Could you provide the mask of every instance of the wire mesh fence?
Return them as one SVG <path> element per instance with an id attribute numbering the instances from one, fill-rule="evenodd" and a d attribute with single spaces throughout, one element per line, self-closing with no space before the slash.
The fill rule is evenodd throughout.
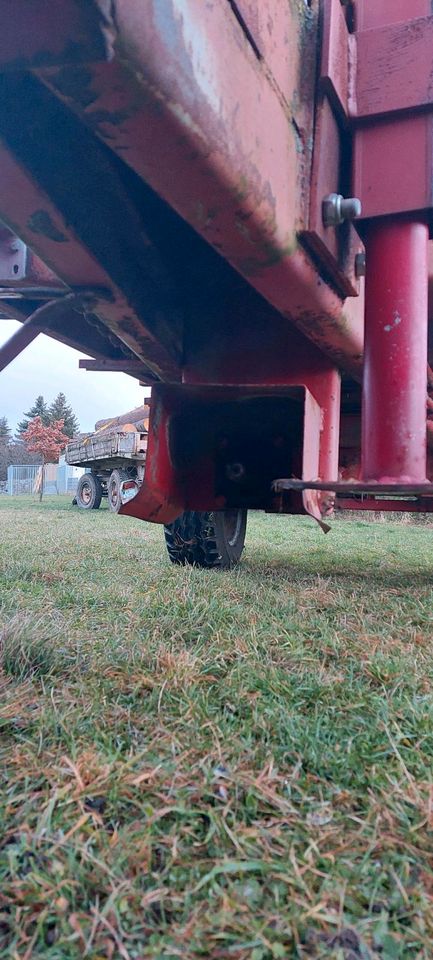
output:
<path id="1" fill-rule="evenodd" d="M 36 464 L 18 465 L 13 464 L 8 467 L 8 473 L 7 490 L 9 495 L 17 495 L 30 494 L 35 492 L 35 488 L 42 469 L 41 465 Z"/>
<path id="2" fill-rule="evenodd" d="M 8 467 L 7 478 L 7 493 L 12 496 L 39 493 L 42 480 L 42 465 L 36 464 L 18 465 L 14 464 Z M 63 463 L 59 464 L 46 464 L 44 476 L 44 494 L 74 494 L 77 486 L 79 477 L 82 471 Z"/>

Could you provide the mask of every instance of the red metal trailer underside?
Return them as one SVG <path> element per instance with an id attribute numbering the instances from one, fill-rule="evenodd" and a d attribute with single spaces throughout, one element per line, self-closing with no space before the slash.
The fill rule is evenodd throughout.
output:
<path id="1" fill-rule="evenodd" d="M 428 329 L 428 253 L 432 200 L 432 83 L 433 20 L 429 0 L 287 0 L 147 0 L 14 0 L 0 0 L 0 219 L 0 292 L 3 314 L 25 321 L 13 341 L 0 350 L 1 368 L 41 331 L 83 349 L 100 369 L 121 369 L 154 387 L 146 481 L 124 512 L 165 523 L 184 510 L 243 506 L 293 512 L 306 510 L 318 518 L 330 508 L 326 485 L 346 480 L 378 484 L 363 505 L 381 509 L 380 493 L 391 488 L 404 509 L 420 509 L 433 491 L 427 448 Z M 332 226 L 323 222 L 323 199 L 333 194 L 358 196 L 364 208 L 360 220 Z M 273 489 L 279 477 L 302 479 L 301 488 Z M 243 481 L 228 479 L 230 462 L 244 463 Z M 416 484 L 423 494 L 407 494 Z"/>

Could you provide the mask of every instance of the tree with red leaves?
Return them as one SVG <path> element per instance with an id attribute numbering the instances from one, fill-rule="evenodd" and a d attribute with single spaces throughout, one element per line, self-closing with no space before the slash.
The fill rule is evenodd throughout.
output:
<path id="1" fill-rule="evenodd" d="M 39 454 L 42 460 L 42 470 L 39 499 L 42 500 L 44 490 L 45 472 L 45 463 L 57 463 L 61 452 L 70 438 L 62 431 L 65 422 L 61 419 L 45 426 L 40 416 L 36 416 L 29 424 L 27 428 L 22 434 L 22 438 L 25 442 L 28 451 Z"/>

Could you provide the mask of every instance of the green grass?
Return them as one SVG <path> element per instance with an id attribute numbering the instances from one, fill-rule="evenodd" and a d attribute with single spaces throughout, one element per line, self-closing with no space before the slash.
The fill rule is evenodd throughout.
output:
<path id="1" fill-rule="evenodd" d="M 433 640 L 432 621 L 433 533 L 432 528 L 338 520 L 326 539 L 309 519 L 251 517 L 244 562 L 233 574 L 171 567 L 166 559 L 161 528 L 100 512 L 81 513 L 60 497 L 37 501 L 0 498 L 1 687 L 0 718 L 1 833 L 0 848 L 0 958 L 49 960 L 163 958 L 261 960 L 322 957 L 349 960 L 433 957 Z"/>

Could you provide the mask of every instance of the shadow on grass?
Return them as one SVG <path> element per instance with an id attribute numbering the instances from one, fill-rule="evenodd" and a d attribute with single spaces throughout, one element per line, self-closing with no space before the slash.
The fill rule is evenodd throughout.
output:
<path id="1" fill-rule="evenodd" d="M 407 590 L 408 586 L 433 587 L 433 551 L 430 566 L 424 565 L 422 570 L 416 571 L 406 557 L 404 565 L 399 564 L 397 569 L 393 570 L 391 565 L 385 569 L 378 559 L 377 566 L 370 562 L 364 569 L 337 565 L 333 559 L 309 561 L 307 555 L 303 558 L 290 559 L 290 557 L 271 560 L 260 555 L 260 551 L 256 551 L 253 555 L 244 560 L 239 570 L 248 573 L 248 577 L 260 586 L 264 579 L 274 578 L 304 587 L 317 585 L 318 578 L 325 580 L 330 587 L 334 584 L 339 587 L 361 584 L 372 589 L 372 593 L 378 591 L 382 592 L 384 588 Z"/>
<path id="2" fill-rule="evenodd" d="M 23 495 L 11 496 L 5 495 L 0 497 L 0 508 L 18 510 L 61 511 L 69 514 L 73 513 L 79 516 L 85 514 L 88 516 L 96 516 L 99 512 L 95 510 L 82 510 L 72 503 L 73 498 L 73 494 L 69 493 L 66 495 L 62 494 L 56 495 L 48 495 L 43 497 L 41 502 L 37 496 Z M 104 498 L 98 511 L 108 512 L 108 503 Z"/>

